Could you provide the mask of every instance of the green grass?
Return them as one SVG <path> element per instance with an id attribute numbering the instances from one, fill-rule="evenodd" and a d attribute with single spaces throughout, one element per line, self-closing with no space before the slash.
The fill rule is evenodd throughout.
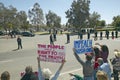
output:
<path id="1" fill-rule="evenodd" d="M 42 35 L 48 35 L 50 33 L 46 31 L 44 32 L 35 32 L 35 34 Z M 62 34 L 66 34 L 71 32 L 65 31 L 63 32 L 62 33 Z M 58 32 L 59 36 L 61 34 L 61 32 Z"/>

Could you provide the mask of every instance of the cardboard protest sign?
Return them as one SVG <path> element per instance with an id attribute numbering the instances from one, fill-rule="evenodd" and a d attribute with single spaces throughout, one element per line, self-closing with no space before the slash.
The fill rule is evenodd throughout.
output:
<path id="1" fill-rule="evenodd" d="M 42 61 L 51 62 L 61 63 L 65 58 L 65 46 L 55 45 L 48 45 L 42 44 L 38 44 L 38 54 L 40 57 L 41 62 Z"/>
<path id="2" fill-rule="evenodd" d="M 92 40 L 78 40 L 74 41 L 74 47 L 76 51 L 77 54 L 87 53 L 92 52 Z"/>

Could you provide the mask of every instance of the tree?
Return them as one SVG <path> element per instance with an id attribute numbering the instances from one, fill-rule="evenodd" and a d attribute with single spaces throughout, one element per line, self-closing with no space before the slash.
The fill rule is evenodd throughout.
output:
<path id="1" fill-rule="evenodd" d="M 101 20 L 100 22 L 99 20 L 99 25 L 98 26 L 104 27 L 106 24 L 105 20 Z"/>
<path id="2" fill-rule="evenodd" d="M 0 15 L 1 19 L 0 22 L 2 27 L 3 25 L 3 27 L 6 31 L 9 30 L 10 32 L 11 28 L 12 30 L 14 26 L 13 22 L 14 24 L 15 16 L 17 11 L 18 10 L 11 5 L 9 7 L 5 7 L 1 2 L 0 5 Z"/>
<path id="3" fill-rule="evenodd" d="M 5 7 L 3 3 L 0 3 L 0 25 L 1 29 L 4 28 L 5 24 L 4 26 L 5 19 L 4 21 L 5 16 L 4 12 L 5 14 Z"/>
<path id="4" fill-rule="evenodd" d="M 100 18 L 100 15 L 96 12 L 92 12 L 94 13 L 90 14 L 89 19 L 89 23 L 90 27 L 95 28 L 98 26 Z"/>
<path id="5" fill-rule="evenodd" d="M 116 16 L 114 16 L 113 19 L 112 25 L 115 27 L 119 27 L 120 29 L 120 15 Z"/>
<path id="6" fill-rule="evenodd" d="M 25 30 L 29 28 L 27 27 L 26 29 L 26 24 L 28 24 L 27 19 L 27 15 L 25 11 L 22 11 L 18 12 L 16 16 L 19 27 L 20 28 Z"/>
<path id="7" fill-rule="evenodd" d="M 58 16 L 56 16 L 58 15 L 53 12 L 49 11 L 47 15 L 46 13 L 46 22 L 47 26 L 51 28 L 56 28 L 54 27 L 60 28 L 61 26 L 61 18 Z"/>
<path id="8" fill-rule="evenodd" d="M 65 12 L 66 14 L 66 18 L 68 18 L 67 25 L 76 27 L 77 28 L 81 28 L 87 26 L 86 23 L 88 23 L 87 20 L 88 22 L 89 14 L 89 8 L 90 0 L 74 0 L 72 3 L 71 8 Z"/>
<path id="9" fill-rule="evenodd" d="M 36 25 L 36 30 L 39 31 L 39 26 L 44 24 L 44 18 L 42 9 L 41 9 L 39 4 L 37 3 L 34 4 L 32 9 L 28 11 L 28 16 L 31 24 L 32 23 L 35 27 Z"/>

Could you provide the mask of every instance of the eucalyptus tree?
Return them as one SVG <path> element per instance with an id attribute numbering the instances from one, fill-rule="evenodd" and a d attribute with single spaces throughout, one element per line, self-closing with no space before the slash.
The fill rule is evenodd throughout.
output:
<path id="1" fill-rule="evenodd" d="M 89 23 L 90 27 L 95 28 L 99 25 L 100 18 L 100 14 L 96 13 L 98 12 L 92 12 L 94 13 L 90 14 L 89 19 Z"/>
<path id="2" fill-rule="evenodd" d="M 49 28 L 60 28 L 61 26 L 61 17 L 60 16 L 56 16 L 58 15 L 54 13 L 55 12 L 49 11 L 47 15 L 46 13 L 46 23 Z"/>
<path id="3" fill-rule="evenodd" d="M 9 7 L 5 7 L 1 2 L 0 7 L 0 14 L 1 18 L 0 23 L 3 23 L 1 24 L 6 31 L 9 30 L 9 32 L 12 28 L 13 30 L 14 24 L 13 23 L 15 19 L 15 14 L 16 16 L 17 9 L 11 5 Z"/>
<path id="4" fill-rule="evenodd" d="M 28 26 L 25 25 L 28 24 L 27 19 L 27 15 L 25 11 L 21 11 L 17 13 L 16 17 L 18 24 L 19 28 L 26 30 L 28 29 Z"/>
<path id="5" fill-rule="evenodd" d="M 89 8 L 90 0 L 74 0 L 71 5 L 71 8 L 69 9 L 65 12 L 66 14 L 66 18 L 68 18 L 67 25 L 74 26 L 76 28 L 81 29 L 83 27 L 88 26 L 86 24 L 88 23 L 89 15 Z"/>
<path id="6" fill-rule="evenodd" d="M 32 8 L 28 11 L 28 15 L 30 23 L 35 26 L 36 26 L 36 30 L 39 31 L 39 27 L 44 24 L 44 18 L 42 9 L 41 9 L 39 4 L 37 3 L 36 2 L 33 6 L 33 8 Z"/>
<path id="7" fill-rule="evenodd" d="M 18 29 L 17 28 L 16 23 L 17 25 L 16 21 L 16 17 L 17 9 L 11 5 L 10 5 L 8 9 L 8 17 L 7 18 L 8 22 L 7 20 L 8 24 L 7 22 L 8 28 L 10 28 L 10 30 Z"/>
<path id="8" fill-rule="evenodd" d="M 5 19 L 4 21 L 5 15 L 5 7 L 3 3 L 0 3 L 0 29 L 4 28 L 5 24 L 4 26 Z"/>

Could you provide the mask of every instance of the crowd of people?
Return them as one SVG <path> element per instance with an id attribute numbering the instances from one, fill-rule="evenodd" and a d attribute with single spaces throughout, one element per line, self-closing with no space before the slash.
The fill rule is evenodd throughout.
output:
<path id="1" fill-rule="evenodd" d="M 114 58 L 110 60 L 113 66 L 113 68 L 110 67 L 110 64 L 108 59 L 109 53 L 109 49 L 107 45 L 103 45 L 103 44 L 96 43 L 95 45 L 98 45 L 96 46 L 91 47 L 93 48 L 93 52 L 89 53 L 85 53 L 85 57 L 86 59 L 85 61 L 81 59 L 79 55 L 76 53 L 76 49 L 74 47 L 73 50 L 73 54 L 78 62 L 82 65 L 83 71 L 83 76 L 82 76 L 78 74 L 69 73 L 70 76 L 74 76 L 74 79 L 77 80 L 111 80 L 112 74 L 114 79 L 115 80 L 119 80 L 120 65 L 116 65 L 116 64 L 120 64 L 120 51 L 115 49 L 114 54 L 115 52 L 115 56 Z M 42 69 L 41 66 L 41 64 L 40 57 L 37 57 L 38 67 L 38 72 L 36 73 L 33 71 L 31 66 L 27 66 L 25 69 L 25 74 L 23 75 L 22 76 L 20 80 L 57 80 L 57 78 L 58 78 L 63 67 L 66 61 L 67 60 L 63 60 L 60 66 L 54 75 L 55 76 L 51 76 L 52 72 L 47 68 Z M 4 71 L 1 75 L 1 80 L 10 80 L 10 73 L 8 71 Z M 53 34 L 55 35 L 51 34 L 50 35 L 50 44 L 53 44 L 54 46 L 54 41 L 56 41 L 57 40 L 56 37 L 56 33 Z M 22 50 L 22 46 L 20 37 L 17 38 L 18 44 L 18 49 L 21 48 Z M 67 43 L 71 42 L 70 41 L 70 36 L 71 35 L 67 34 Z M 107 39 L 109 39 L 109 35 L 107 35 L 108 33 L 107 31 L 106 34 Z M 80 33 L 80 39 L 84 38 L 83 37 L 82 33 L 81 35 Z M 97 36 L 97 32 L 95 32 L 95 38 L 99 37 Z M 101 36 L 100 34 L 100 39 L 102 39 L 102 32 L 100 32 Z M 114 33 L 112 31 L 112 38 L 114 38 Z M 88 39 L 90 39 L 90 34 L 88 34 Z M 118 36 L 117 34 L 115 37 L 117 38 Z M 54 40 L 53 39 L 54 36 Z M 98 46 L 100 47 L 97 47 Z"/>
<path id="2" fill-rule="evenodd" d="M 102 45 L 98 43 L 94 44 L 97 45 L 98 45 L 101 47 L 99 48 L 95 46 L 93 48 L 93 52 L 89 53 L 87 53 L 85 54 L 86 60 L 87 61 L 82 60 L 76 52 L 75 49 L 73 49 L 74 55 L 78 62 L 82 65 L 83 69 L 83 79 L 81 80 L 111 80 L 112 76 L 113 73 L 114 80 L 119 80 L 120 64 L 120 51 L 119 51 L 115 49 L 115 53 L 114 51 L 116 57 L 112 59 L 111 58 L 111 62 L 113 66 L 113 68 L 110 67 L 110 64 L 108 58 L 109 54 L 109 50 L 107 45 Z M 82 79 L 77 79 L 80 80 Z M 118 65 L 115 65 L 116 64 Z"/>
<path id="3" fill-rule="evenodd" d="M 74 79 L 77 80 L 111 80 L 112 75 L 113 73 L 113 76 L 114 80 L 119 80 L 119 77 L 120 65 L 115 66 L 113 65 L 117 63 L 119 64 L 120 62 L 120 51 L 119 51 L 115 49 L 114 54 L 115 52 L 115 56 L 114 58 L 110 60 L 113 66 L 113 72 L 110 66 L 110 64 L 108 60 L 109 52 L 108 46 L 99 44 L 100 43 L 96 43 L 95 45 L 99 45 L 101 47 L 99 48 L 95 46 L 93 48 L 93 52 L 89 53 L 85 53 L 86 61 L 82 60 L 79 55 L 75 52 L 75 48 L 73 48 L 73 53 L 77 61 L 82 65 L 83 69 L 83 78 L 81 75 L 77 74 L 69 73 L 70 76 L 74 76 Z M 38 67 L 38 72 L 36 73 L 33 71 L 31 66 L 27 66 L 25 69 L 25 73 L 20 80 L 57 80 L 57 78 L 58 78 L 63 67 L 66 61 L 64 59 L 62 62 L 60 66 L 54 75 L 54 76 L 51 77 L 52 72 L 47 68 L 42 69 L 40 63 L 41 63 L 40 58 L 41 57 L 37 57 Z M 6 71 L 1 74 L 1 80 L 10 80 L 10 73 L 7 71 Z"/>
<path id="4" fill-rule="evenodd" d="M 53 77 L 52 74 L 51 70 L 48 69 L 50 68 L 43 68 L 42 70 L 40 63 L 41 63 L 40 58 L 41 57 L 37 57 L 38 67 L 38 71 L 36 72 L 33 71 L 32 66 L 27 66 L 25 69 L 25 73 L 21 73 L 21 79 L 19 80 L 57 80 L 57 78 L 58 78 L 63 67 L 66 61 L 67 60 L 63 60 L 60 66 L 54 75 Z M 10 80 L 10 73 L 8 71 L 4 71 L 1 75 L 0 79 L 1 78 L 0 80 Z"/>
<path id="5" fill-rule="evenodd" d="M 98 31 L 100 32 L 96 31 L 95 31 L 92 33 L 89 31 L 85 33 L 81 32 L 78 32 L 78 37 L 81 41 L 83 38 L 84 34 L 87 34 L 87 39 L 91 39 L 91 34 L 95 33 L 94 34 L 94 36 L 93 37 L 95 41 L 99 39 L 98 38 L 101 40 L 103 40 L 103 38 L 109 39 L 109 38 L 113 39 L 118 38 L 118 31 L 117 30 L 115 31 L 111 31 L 111 34 L 110 31 L 106 30 L 105 33 L 105 35 L 103 35 L 103 32 L 105 31 Z M 55 40 L 56 42 L 57 31 L 53 31 L 53 32 L 54 33 L 50 32 L 50 44 L 54 44 Z M 70 43 L 70 33 L 67 33 L 66 35 L 66 39 L 67 39 L 66 43 Z M 61 34 L 62 34 L 62 33 L 61 32 Z"/>

